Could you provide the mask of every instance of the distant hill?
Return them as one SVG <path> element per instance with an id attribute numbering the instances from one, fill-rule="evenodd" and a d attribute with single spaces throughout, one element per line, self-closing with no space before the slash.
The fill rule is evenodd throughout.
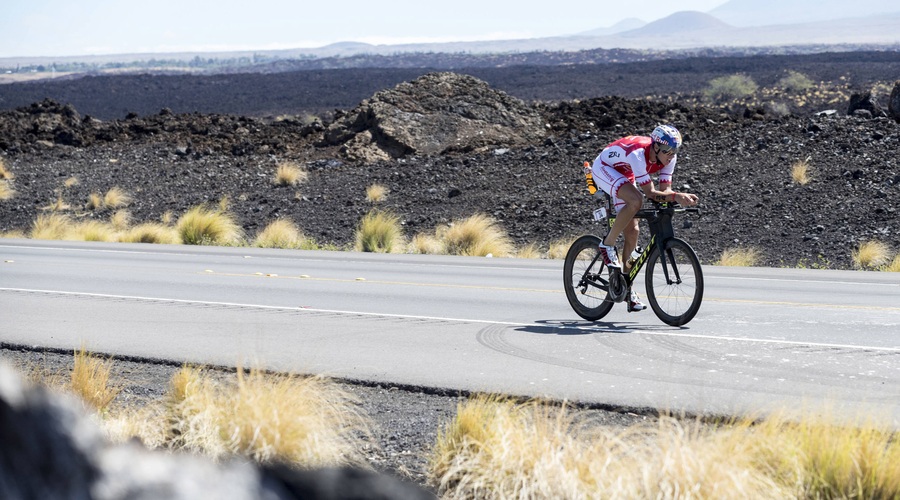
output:
<path id="1" fill-rule="evenodd" d="M 595 29 L 577 33 L 576 36 L 605 36 L 632 30 L 640 28 L 648 24 L 644 21 L 637 18 L 627 18 L 609 27 Z"/>
<path id="2" fill-rule="evenodd" d="M 843 9 L 846 17 L 828 20 L 816 20 L 819 4 L 809 0 L 733 0 L 712 11 L 717 15 L 693 11 L 682 11 L 648 24 L 634 18 L 608 27 L 565 36 L 525 39 L 392 45 L 375 45 L 353 42 L 341 42 L 318 48 L 260 51 L 163 54 L 133 54 L 84 57 L 0 58 L 0 69 L 42 66 L 37 71 L 74 71 L 80 73 L 107 69 L 110 64 L 123 63 L 130 70 L 164 69 L 184 72 L 282 71 L 286 69 L 299 69 L 295 63 L 312 63 L 311 68 L 344 67 L 374 67 L 399 54 L 412 55 L 415 62 L 407 60 L 404 67 L 458 67 L 459 59 L 480 56 L 500 58 L 506 62 L 483 61 L 477 64 L 533 64 L 534 54 L 542 53 L 539 64 L 571 64 L 573 54 L 584 51 L 605 50 L 659 53 L 665 51 L 716 51 L 753 53 L 762 50 L 799 53 L 858 50 L 882 50 L 900 52 L 900 9 L 889 2 L 876 5 L 873 0 L 861 0 Z M 75 70 L 57 69 L 64 63 L 71 65 L 76 62 L 94 66 Z M 851 17 L 886 9 L 895 11 L 864 17 Z M 837 0 L 821 0 L 825 6 L 835 4 Z M 747 26 L 758 21 L 767 24 Z M 389 66 L 396 67 L 397 61 L 391 61 Z"/>
<path id="3" fill-rule="evenodd" d="M 674 35 L 684 33 L 719 31 L 732 30 L 731 26 L 711 15 L 696 11 L 682 11 L 650 23 L 640 28 L 617 34 L 618 36 L 631 38 L 644 37 L 652 37 L 657 38 L 663 35 L 668 38 Z"/>
<path id="4" fill-rule="evenodd" d="M 875 0 L 855 0 L 851 2 L 844 0 L 732 0 L 709 11 L 709 14 L 731 25 L 741 27 L 803 24 L 844 19 L 866 17 L 889 13 L 900 13 L 900 5 L 893 1 Z"/>

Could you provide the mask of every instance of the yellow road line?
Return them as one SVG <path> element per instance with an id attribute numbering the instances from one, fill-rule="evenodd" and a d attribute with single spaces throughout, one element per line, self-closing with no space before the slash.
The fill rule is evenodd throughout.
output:
<path id="1" fill-rule="evenodd" d="M 554 293 L 562 293 L 562 290 L 539 289 L 534 289 L 514 287 L 504 287 L 477 285 L 464 285 L 433 283 L 410 282 L 375 280 L 368 280 L 361 278 L 350 279 L 334 278 L 319 278 L 304 276 L 292 276 L 249 274 L 207 272 L 203 274 L 209 274 L 217 276 L 248 277 L 253 277 L 275 279 L 287 279 L 309 281 L 315 281 L 345 283 L 359 283 L 416 286 L 446 288 L 478 289 L 527 292 Z"/>

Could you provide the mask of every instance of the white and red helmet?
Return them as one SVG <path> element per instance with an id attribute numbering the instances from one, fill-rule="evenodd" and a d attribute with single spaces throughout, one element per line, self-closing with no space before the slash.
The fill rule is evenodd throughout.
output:
<path id="1" fill-rule="evenodd" d="M 682 146 L 682 137 L 679 131 L 674 127 L 670 125 L 660 125 L 655 128 L 651 134 L 652 141 L 660 145 L 663 149 L 667 150 L 671 149 L 677 151 Z"/>

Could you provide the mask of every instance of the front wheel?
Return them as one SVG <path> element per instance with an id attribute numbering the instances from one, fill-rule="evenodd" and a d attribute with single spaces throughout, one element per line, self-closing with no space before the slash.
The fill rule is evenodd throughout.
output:
<path id="1" fill-rule="evenodd" d="M 598 256 L 601 241 L 599 237 L 591 235 L 585 235 L 576 240 L 567 252 L 564 264 L 564 287 L 567 298 L 574 311 L 581 317 L 590 321 L 596 321 L 608 314 L 614 304 L 608 297 L 609 278 L 608 269 L 604 264 L 602 257 Z"/>
<path id="2" fill-rule="evenodd" d="M 687 242 L 673 237 L 665 242 L 665 250 L 661 255 L 658 247 L 652 250 L 648 258 L 645 277 L 648 300 L 655 313 L 664 323 L 674 326 L 680 326 L 689 322 L 698 312 L 702 300 L 704 284 L 699 258 Z"/>

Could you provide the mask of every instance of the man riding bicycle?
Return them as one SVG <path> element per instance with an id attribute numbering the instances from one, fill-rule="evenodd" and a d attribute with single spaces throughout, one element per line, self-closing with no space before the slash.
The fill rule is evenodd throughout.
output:
<path id="1" fill-rule="evenodd" d="M 605 264 L 609 266 L 621 267 L 616 252 L 615 245 L 620 234 L 624 234 L 623 256 L 629 256 L 636 246 L 639 233 L 639 221 L 633 218 L 643 203 L 643 197 L 659 202 L 676 202 L 684 207 L 698 204 L 698 197 L 693 194 L 676 192 L 671 189 L 672 177 L 676 163 L 677 153 L 682 144 L 681 133 L 672 125 L 660 125 L 653 130 L 650 136 L 629 136 L 616 140 L 604 148 L 594 161 L 591 168 L 593 180 L 599 188 L 611 196 L 616 216 L 615 221 L 599 248 Z M 628 313 L 647 309 L 634 291 L 628 289 Z M 658 174 L 659 190 L 654 185 L 650 174 Z M 627 274 L 629 270 L 627 261 L 621 271 Z"/>

